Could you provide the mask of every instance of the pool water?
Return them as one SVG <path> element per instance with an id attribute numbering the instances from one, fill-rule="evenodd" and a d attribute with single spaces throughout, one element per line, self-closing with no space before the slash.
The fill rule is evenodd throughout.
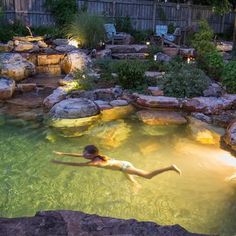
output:
<path id="1" fill-rule="evenodd" d="M 135 118 L 115 121 L 94 127 L 86 134 L 80 137 L 66 138 L 43 126 L 37 126 L 31 123 L 20 124 L 16 122 L 7 123 L 1 122 L 0 131 L 0 217 L 6 217 L 33 216 L 36 211 L 61 209 L 74 210 L 120 218 L 133 218 L 144 221 L 153 221 L 163 225 L 179 224 L 191 232 L 226 235 L 236 235 L 236 185 L 225 181 L 226 177 L 236 172 L 236 159 L 229 153 L 219 148 L 219 143 L 200 143 L 190 131 L 188 126 L 174 127 L 152 127 L 144 125 Z M 53 164 L 49 161 L 56 158 L 71 161 L 82 161 L 84 160 L 70 157 L 58 157 L 53 154 L 53 150 L 69 152 L 81 152 L 84 146 L 92 143 L 98 145 L 104 154 L 117 159 L 131 161 L 136 167 L 146 170 L 151 170 L 167 166 L 173 163 L 182 169 L 183 175 L 179 176 L 173 172 L 164 173 L 150 180 L 137 177 L 137 181 L 141 184 L 142 188 L 138 190 L 129 182 L 121 172 L 88 167 L 72 167 Z"/>

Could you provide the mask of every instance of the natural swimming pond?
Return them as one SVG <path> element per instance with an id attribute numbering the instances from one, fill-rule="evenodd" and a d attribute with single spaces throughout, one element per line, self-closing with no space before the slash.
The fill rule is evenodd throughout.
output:
<path id="1" fill-rule="evenodd" d="M 70 138 L 58 136 L 47 128 L 29 123 L 10 122 L 0 125 L 0 217 L 13 217 L 34 215 L 36 211 L 60 209 L 77 210 L 90 213 L 120 218 L 133 218 L 145 221 L 154 221 L 160 224 L 179 224 L 192 232 L 226 235 L 234 235 L 236 231 L 236 186 L 225 181 L 226 177 L 236 172 L 236 159 L 230 153 L 220 149 L 217 136 L 209 141 L 208 135 L 203 132 L 199 134 L 191 132 L 189 126 L 171 127 L 161 127 L 145 126 L 134 117 L 130 119 L 114 121 L 99 125 L 90 130 L 85 136 Z M 103 153 L 113 158 L 130 161 L 137 167 L 146 170 L 151 170 L 169 165 L 173 163 L 179 166 L 184 173 L 181 177 L 172 172 L 165 173 L 150 180 L 136 178 L 142 187 L 139 191 L 135 191 L 131 183 L 119 172 L 88 167 L 79 168 L 52 164 L 49 160 L 57 158 L 76 161 L 76 158 L 58 157 L 53 154 L 53 150 L 71 152 L 81 152 L 84 146 L 91 143 L 98 145 Z M 83 160 L 78 158 L 78 162 Z"/>

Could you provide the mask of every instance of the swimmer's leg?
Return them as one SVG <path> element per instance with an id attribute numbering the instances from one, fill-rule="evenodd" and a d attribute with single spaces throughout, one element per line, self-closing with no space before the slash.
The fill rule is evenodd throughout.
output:
<path id="1" fill-rule="evenodd" d="M 128 168 L 124 170 L 124 172 L 130 175 L 136 175 L 144 178 L 149 179 L 153 178 L 155 176 L 168 171 L 174 171 L 178 173 L 178 174 L 182 174 L 181 173 L 180 169 L 176 166 L 175 165 L 171 165 L 171 166 L 165 168 L 159 169 L 152 171 L 148 172 L 134 167 L 133 166 Z"/>

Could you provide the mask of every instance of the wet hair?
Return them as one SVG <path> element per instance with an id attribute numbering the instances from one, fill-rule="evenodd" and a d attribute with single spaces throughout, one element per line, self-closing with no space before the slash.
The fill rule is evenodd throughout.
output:
<path id="1" fill-rule="evenodd" d="M 96 154 L 97 153 L 98 154 L 99 153 L 99 149 L 94 145 L 87 145 L 86 147 L 85 145 L 84 151 L 85 151 L 90 154 Z"/>
<path id="2" fill-rule="evenodd" d="M 94 145 L 87 145 L 86 147 L 85 145 L 84 151 L 85 151 L 90 154 L 96 154 L 98 155 L 94 158 L 99 158 L 104 161 L 106 161 L 110 159 L 111 158 L 109 158 L 105 156 L 99 155 L 99 149 Z"/>

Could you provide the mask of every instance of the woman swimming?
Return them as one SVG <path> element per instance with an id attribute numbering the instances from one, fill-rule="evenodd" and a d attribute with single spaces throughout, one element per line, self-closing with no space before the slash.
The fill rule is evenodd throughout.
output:
<path id="1" fill-rule="evenodd" d="M 72 166 L 87 167 L 85 166 L 97 167 L 114 170 L 118 170 L 123 172 L 129 180 L 130 180 L 135 183 L 137 183 L 133 176 L 131 175 L 134 175 L 142 177 L 148 179 L 150 179 L 162 173 L 169 171 L 174 171 L 178 173 L 179 174 L 181 174 L 181 170 L 175 165 L 172 165 L 165 168 L 155 170 L 150 172 L 139 169 L 133 166 L 130 162 L 112 159 L 105 156 L 99 154 L 99 151 L 97 147 L 93 145 L 89 145 L 84 148 L 83 154 L 72 153 L 54 152 L 55 154 L 76 157 L 82 157 L 91 161 L 83 163 L 71 162 L 65 162 L 56 160 L 52 160 L 53 163 L 62 164 Z"/>

